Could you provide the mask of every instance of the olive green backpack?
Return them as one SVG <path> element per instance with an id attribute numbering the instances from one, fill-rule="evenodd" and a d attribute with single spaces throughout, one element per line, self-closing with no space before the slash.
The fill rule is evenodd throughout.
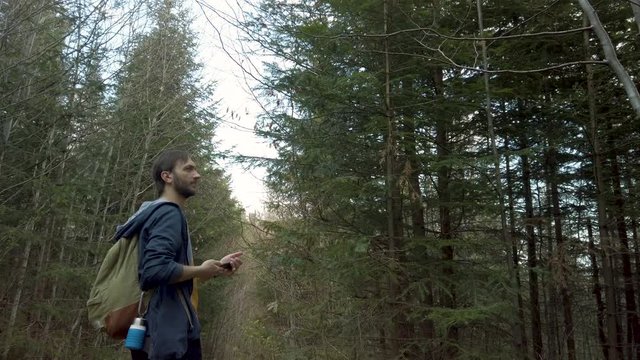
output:
<path id="1" fill-rule="evenodd" d="M 142 309 L 138 308 L 144 303 L 148 303 L 148 296 L 141 291 L 138 280 L 138 251 L 139 243 L 137 234 L 130 238 L 119 238 L 106 254 L 93 285 L 87 305 L 89 321 L 98 329 L 103 329 L 111 337 L 117 339 L 124 339 L 134 318 L 139 315 Z"/>

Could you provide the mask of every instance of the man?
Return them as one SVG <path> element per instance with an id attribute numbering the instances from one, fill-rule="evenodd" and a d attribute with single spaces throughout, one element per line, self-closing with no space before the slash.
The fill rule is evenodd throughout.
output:
<path id="1" fill-rule="evenodd" d="M 152 167 L 152 174 L 159 197 L 156 201 L 143 203 L 141 207 L 126 223 L 118 229 L 117 238 L 139 232 L 140 249 L 138 274 L 140 285 L 143 291 L 153 291 L 146 314 L 147 328 L 144 351 L 132 351 L 132 359 L 165 359 L 198 360 L 202 358 L 200 340 L 200 325 L 191 300 L 194 290 L 194 279 L 206 280 L 219 275 L 231 276 L 243 262 L 240 260 L 241 252 L 232 253 L 218 261 L 210 259 L 197 266 L 193 266 L 192 248 L 186 221 L 182 208 L 189 197 L 195 195 L 197 183 L 201 176 L 197 171 L 195 164 L 186 151 L 170 150 L 162 153 L 158 156 Z"/>

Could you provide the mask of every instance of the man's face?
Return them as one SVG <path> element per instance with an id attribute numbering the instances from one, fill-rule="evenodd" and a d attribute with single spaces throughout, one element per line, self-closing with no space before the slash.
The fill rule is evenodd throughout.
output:
<path id="1" fill-rule="evenodd" d="M 186 162 L 178 161 L 172 172 L 173 183 L 172 184 L 177 193 L 186 198 L 193 196 L 196 192 L 196 185 L 201 176 L 197 171 L 195 163 L 190 159 Z"/>

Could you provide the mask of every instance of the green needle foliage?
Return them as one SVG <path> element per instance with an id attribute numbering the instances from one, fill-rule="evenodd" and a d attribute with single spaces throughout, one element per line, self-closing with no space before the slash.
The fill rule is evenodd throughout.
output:
<path id="1" fill-rule="evenodd" d="M 212 141 L 218 120 L 211 85 L 200 81 L 201 64 L 197 64 L 195 35 L 190 29 L 190 18 L 180 1 L 162 1 L 134 4 L 97 1 L 39 1 L 5 1 L 0 4 L 0 182 L 0 305 L 3 337 L 0 341 L 0 356 L 4 359 L 36 358 L 111 359 L 126 357 L 119 344 L 109 341 L 91 327 L 86 318 L 85 303 L 100 262 L 110 245 L 116 224 L 124 222 L 141 203 L 156 196 L 149 177 L 149 168 L 155 156 L 166 148 L 182 148 L 193 154 L 203 177 L 198 198 L 191 202 L 187 210 L 195 246 L 199 257 L 219 257 L 220 244 L 239 235 L 242 209 L 231 196 L 228 176 L 216 166 L 216 150 Z M 217 310 L 203 301 L 202 318 L 213 318 Z M 139 29 L 128 38 L 123 29 Z M 203 294 L 212 292 L 212 285 L 204 285 Z"/>
<path id="2" fill-rule="evenodd" d="M 575 2 L 507 1 L 469 2 L 323 1 L 264 1 L 248 12 L 250 19 L 243 24 L 246 35 L 279 60 L 269 63 L 260 89 L 270 105 L 258 128 L 280 153 L 278 159 L 268 163 L 273 212 L 278 218 L 264 223 L 266 238 L 254 246 L 264 264 L 262 300 L 269 310 L 254 329 L 272 358 L 393 359 L 636 358 L 638 318 L 635 173 L 638 128 L 626 95 L 609 67 L 594 63 L 603 58 L 597 38 L 585 27 L 581 8 Z M 594 4 L 628 73 L 637 76 L 637 29 L 629 3 L 615 2 L 609 6 Z M 481 53 L 483 41 L 489 50 L 486 64 Z M 488 68 L 487 83 L 481 69 Z"/>

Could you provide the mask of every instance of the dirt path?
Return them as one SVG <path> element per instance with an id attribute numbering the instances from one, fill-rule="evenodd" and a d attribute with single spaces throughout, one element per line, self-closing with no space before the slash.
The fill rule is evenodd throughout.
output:
<path id="1" fill-rule="evenodd" d="M 253 342 L 251 335 L 254 322 L 263 310 L 264 305 L 260 303 L 256 292 L 259 268 L 251 252 L 251 244 L 256 241 L 257 235 L 251 231 L 246 231 L 245 238 L 226 245 L 224 249 L 237 249 L 244 252 L 243 259 L 244 263 L 242 267 L 225 288 L 225 297 L 224 308 L 216 320 L 215 330 L 207 340 L 212 349 L 213 357 L 206 356 L 205 359 L 225 360 L 252 359 L 262 358 L 256 354 L 257 349 L 252 349 Z"/>

